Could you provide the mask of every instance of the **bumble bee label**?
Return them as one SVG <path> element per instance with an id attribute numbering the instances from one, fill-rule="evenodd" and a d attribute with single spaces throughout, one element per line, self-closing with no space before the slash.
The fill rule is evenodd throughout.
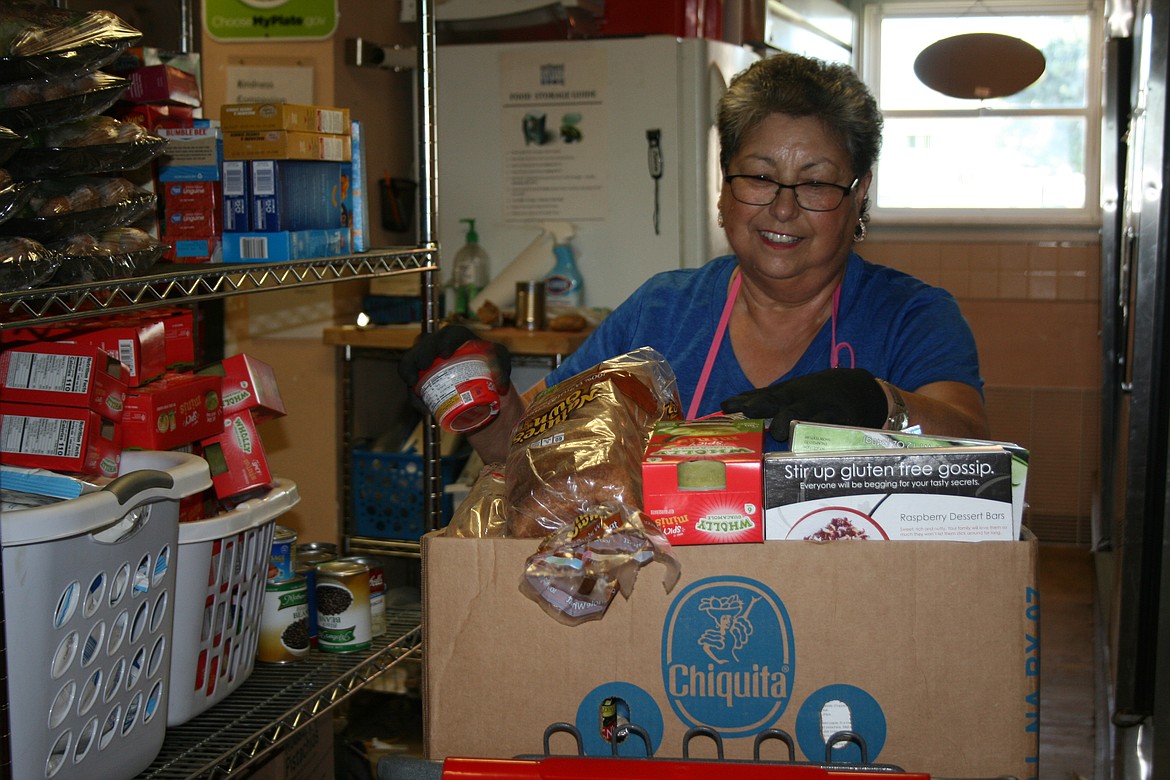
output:
<path id="1" fill-rule="evenodd" d="M 257 661 L 269 663 L 288 663 L 303 659 L 309 654 L 310 648 L 308 597 L 307 583 L 303 576 L 284 580 L 270 579 L 266 585 L 262 610 L 259 639 L 257 645 Z"/>
<path id="2" fill-rule="evenodd" d="M 368 566 L 346 561 L 333 561 L 318 565 L 316 589 L 318 648 L 323 652 L 343 653 L 366 650 L 371 647 L 370 577 Z"/>

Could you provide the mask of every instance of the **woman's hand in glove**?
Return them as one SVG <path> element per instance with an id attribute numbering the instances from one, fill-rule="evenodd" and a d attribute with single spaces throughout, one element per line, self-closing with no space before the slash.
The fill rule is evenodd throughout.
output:
<path id="1" fill-rule="evenodd" d="M 421 375 L 428 371 L 436 360 L 450 358 L 465 342 L 480 339 L 471 329 L 461 325 L 446 325 L 435 333 L 423 333 L 403 355 L 398 364 L 399 375 L 411 391 L 411 399 L 418 399 L 414 390 Z M 485 341 L 493 349 L 493 378 L 496 384 L 498 393 L 502 396 L 509 392 L 510 383 L 511 354 L 503 344 Z"/>
<path id="2" fill-rule="evenodd" d="M 741 412 L 750 419 L 770 419 L 770 432 L 773 438 L 781 442 L 788 441 L 791 421 L 796 420 L 873 428 L 881 428 L 888 418 L 888 401 L 885 391 L 873 375 L 864 369 L 852 368 L 833 368 L 736 395 L 723 401 L 720 406 L 725 413 Z"/>

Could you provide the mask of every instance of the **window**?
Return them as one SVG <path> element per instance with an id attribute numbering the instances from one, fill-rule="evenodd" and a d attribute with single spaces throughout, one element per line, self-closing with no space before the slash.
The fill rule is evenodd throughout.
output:
<path id="1" fill-rule="evenodd" d="M 1083 2 L 1076 5 L 1035 0 L 1027 3 L 986 0 L 955 2 L 878 3 L 866 6 L 862 74 L 876 94 L 885 119 L 883 146 L 870 195 L 875 218 L 891 222 L 932 222 L 959 218 L 1009 224 L 1091 224 L 1098 221 L 1100 109 L 1100 10 Z M 952 98 L 931 90 L 919 81 L 913 71 L 914 60 L 925 47 L 942 38 L 969 32 L 993 32 L 1022 38 L 1045 53 L 1046 69 L 1040 79 L 1017 95 L 981 101 Z"/>

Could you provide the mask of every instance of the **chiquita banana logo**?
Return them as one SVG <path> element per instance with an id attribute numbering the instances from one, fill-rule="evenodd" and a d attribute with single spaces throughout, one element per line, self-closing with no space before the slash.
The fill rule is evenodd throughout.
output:
<path id="1" fill-rule="evenodd" d="M 708 727 L 717 731 L 725 738 L 752 736 L 775 725 L 789 704 L 795 671 L 795 646 L 790 619 L 784 604 L 768 586 L 746 577 L 709 577 L 691 584 L 674 599 L 663 627 L 662 666 L 666 696 L 678 717 L 689 727 Z"/>

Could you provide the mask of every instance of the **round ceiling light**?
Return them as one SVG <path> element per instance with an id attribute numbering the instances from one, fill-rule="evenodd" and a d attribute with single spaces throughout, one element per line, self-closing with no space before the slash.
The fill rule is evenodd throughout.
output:
<path id="1" fill-rule="evenodd" d="M 919 54 L 914 63 L 914 72 L 921 82 L 937 92 L 960 99 L 987 99 L 1008 96 L 1019 92 L 1034 83 L 1043 74 L 1046 63 L 1043 53 L 1032 45 L 1016 37 L 993 33 L 969 33 L 942 39 L 928 46 Z"/>

